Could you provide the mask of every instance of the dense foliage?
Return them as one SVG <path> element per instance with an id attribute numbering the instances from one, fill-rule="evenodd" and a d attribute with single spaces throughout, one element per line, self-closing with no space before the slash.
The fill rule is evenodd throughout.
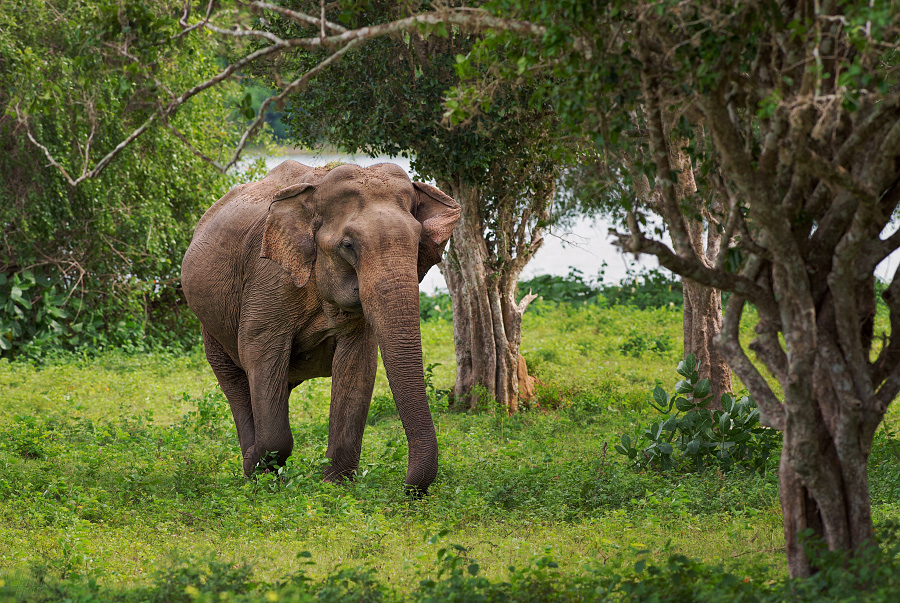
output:
<path id="1" fill-rule="evenodd" d="M 571 268 L 567 276 L 551 275 L 540 275 L 518 282 L 518 293 L 520 297 L 530 292 L 539 296 L 544 300 L 559 303 L 592 303 L 604 305 L 629 305 L 642 309 L 656 307 L 679 307 L 683 305 L 683 299 L 680 279 L 661 269 L 629 270 L 625 277 L 617 283 L 609 283 L 603 278 L 606 265 L 604 261 L 595 281 L 586 278 L 581 271 Z"/>
<path id="2" fill-rule="evenodd" d="M 178 29 L 178 4 L 160 0 L 138 3 L 53 1 L 36 3 L 13 1 L 0 4 L 0 174 L 0 226 L 0 355 L 38 355 L 51 348 L 93 351 L 112 345 L 142 350 L 154 345 L 192 346 L 198 329 L 177 288 L 181 259 L 200 214 L 242 176 L 223 177 L 199 160 L 174 134 L 162 128 L 150 129 L 122 151 L 111 168 L 73 188 L 28 136 L 46 147 L 71 177 L 76 179 L 156 111 L 158 103 L 172 91 L 178 92 L 217 71 L 215 43 L 197 36 L 170 41 Z M 236 88 L 225 86 L 197 98 L 169 120 L 172 126 L 188 134 L 197 148 L 212 154 L 233 141 L 233 126 L 226 119 Z"/>

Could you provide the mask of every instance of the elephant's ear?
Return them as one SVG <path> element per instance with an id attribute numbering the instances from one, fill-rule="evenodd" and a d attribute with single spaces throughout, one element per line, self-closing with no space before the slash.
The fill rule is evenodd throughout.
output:
<path id="1" fill-rule="evenodd" d="M 312 226 L 313 217 L 310 203 L 315 187 L 307 183 L 300 183 L 280 190 L 275 195 L 269 209 L 263 233 L 261 256 L 275 261 L 290 274 L 295 285 L 299 288 L 304 286 L 308 281 L 315 262 L 316 250 Z"/>
<path id="2" fill-rule="evenodd" d="M 423 228 L 420 240 L 417 267 L 419 281 L 421 282 L 428 270 L 440 261 L 446 244 L 460 216 L 461 210 L 460 205 L 452 198 L 433 186 L 425 183 L 413 182 L 417 198 L 416 206 L 414 212 L 416 219 L 422 224 Z"/>

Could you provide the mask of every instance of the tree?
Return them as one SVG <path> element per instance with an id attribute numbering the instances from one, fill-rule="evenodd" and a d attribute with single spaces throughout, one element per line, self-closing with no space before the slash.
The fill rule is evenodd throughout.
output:
<path id="1" fill-rule="evenodd" d="M 597 59 L 591 49 L 609 33 L 604 22 L 595 20 L 593 4 L 580 2 L 552 2 L 523 8 L 516 2 L 493 4 L 500 13 L 531 20 L 532 29 L 518 28 L 518 33 L 502 27 L 477 45 L 466 61 L 458 64 L 458 70 L 471 84 L 451 90 L 447 114 L 452 122 L 464 121 L 481 112 L 478 106 L 490 99 L 491 89 L 501 81 L 531 81 L 538 76 L 545 85 L 535 82 L 537 96 L 552 105 L 571 132 L 590 142 L 578 156 L 578 164 L 567 166 L 565 185 L 574 195 L 573 208 L 585 214 L 604 214 L 618 221 L 624 218 L 625 207 L 639 207 L 660 217 L 669 232 L 683 232 L 685 242 L 711 267 L 722 250 L 722 233 L 730 208 L 704 178 L 710 158 L 697 165 L 697 154 L 683 151 L 683 146 L 703 137 L 703 131 L 696 132 L 681 111 L 665 109 L 663 133 L 670 164 L 675 167 L 676 211 L 671 212 L 663 201 L 660 179 L 654 177 L 655 161 L 650 150 L 645 111 L 635 89 L 621 86 L 621 72 Z M 686 278 L 683 282 L 684 316 L 684 354 L 694 354 L 699 361 L 701 376 L 710 380 L 714 400 L 710 407 L 718 407 L 721 395 L 732 390 L 731 371 L 721 350 L 714 343 L 722 327 L 721 291 Z M 627 52 L 627 42 L 622 35 L 613 36 L 607 45 Z M 609 97 L 596 95 L 597 82 L 608 88 Z M 548 42 L 542 45 L 534 45 L 536 31 Z M 569 45 L 577 51 L 559 56 L 560 49 Z M 628 108 L 618 115 L 611 111 L 616 108 Z M 606 105 L 610 97 L 615 98 L 611 106 Z M 497 60 L 504 53 L 509 60 Z"/>
<path id="2" fill-rule="evenodd" d="M 451 26 L 429 32 L 410 31 L 373 41 L 344 55 L 342 60 L 309 84 L 303 93 L 290 97 L 284 120 L 291 135 L 308 147 L 326 142 L 373 155 L 412 153 L 412 166 L 421 177 L 432 179 L 462 204 L 463 213 L 451 239 L 448 256 L 442 268 L 452 298 L 457 359 L 456 403 L 465 409 L 478 403 L 478 386 L 511 412 L 518 410 L 518 378 L 528 374 L 519 353 L 522 315 L 534 295 L 516 302 L 516 285 L 522 269 L 542 244 L 542 233 L 550 218 L 550 204 L 558 171 L 554 153 L 560 150 L 560 141 L 554 134 L 555 119 L 546 106 L 530 106 L 529 89 L 510 85 L 498 86 L 491 95 L 495 113 L 452 129 L 441 124 L 444 92 L 458 81 L 454 67 L 460 54 L 467 52 L 476 38 L 473 34 Z M 373 6 L 354 16 L 342 15 L 343 24 L 357 29 L 404 16 L 398 9 Z M 322 60 L 318 53 L 295 53 L 278 67 L 304 73 Z M 273 29 L 281 36 L 303 34 L 289 27 Z"/>
<path id="3" fill-rule="evenodd" d="M 591 134 L 600 149 L 623 148 L 618 139 L 636 130 L 646 134 L 645 161 L 634 174 L 621 165 L 622 182 L 628 229 L 617 236 L 623 250 L 655 255 L 663 266 L 699 284 L 732 292 L 719 341 L 729 363 L 757 401 L 767 424 L 784 431 L 779 477 L 789 568 L 794 577 L 813 572 L 799 537 L 810 529 L 833 550 L 858 551 L 873 542 L 866 464 L 875 431 L 900 388 L 900 281 L 896 274 L 883 294 L 890 316 L 887 332 L 875 335 L 875 266 L 900 246 L 900 234 L 881 236 L 900 204 L 900 93 L 897 86 L 897 58 L 900 18 L 891 2 L 807 2 L 687 3 L 665 0 L 589 4 L 575 1 L 523 3 L 510 0 L 492 5 L 497 14 L 531 22 L 544 31 L 509 56 L 518 71 L 548 71 L 560 77 L 553 95 L 558 115 L 572 131 Z M 659 183 L 659 201 L 669 215 L 685 214 L 692 206 L 681 202 L 680 179 L 688 170 L 675 159 L 682 153 L 700 165 L 707 186 L 729 210 L 721 222 L 722 251 L 712 265 L 699 255 L 683 222 L 670 220 L 671 247 L 644 231 L 636 198 L 641 175 Z M 755 338 L 748 346 L 782 388 L 783 403 L 738 340 L 738 325 L 748 302 L 760 313 Z M 670 134 L 671 115 L 678 115 L 677 137 Z M 507 31 L 497 37 L 504 42 L 518 36 Z"/>
<path id="4" fill-rule="evenodd" d="M 93 178 L 82 178 L 96 169 L 95 158 L 104 156 L 156 112 L 159 96 L 216 72 L 214 46 L 198 36 L 171 46 L 158 44 L 176 33 L 166 16 L 171 9 L 168 3 L 86 3 L 61 1 L 35 3 L 10 1 L 0 7 L 0 103 L 6 111 L 0 117 L 0 222 L 4 232 L 0 247 L 0 351 L 8 355 L 43 345 L 66 347 L 99 347 L 105 343 L 138 345 L 150 334 L 160 342 L 197 340 L 195 325 L 177 289 L 180 262 L 198 216 L 237 179 L 223 177 L 207 167 L 171 131 L 152 129 L 120 152 L 116 167 Z M 193 135 L 195 147 L 213 153 L 221 144 L 234 144 L 233 133 L 219 116 L 229 112 L 231 90 L 221 88 L 166 122 Z"/>

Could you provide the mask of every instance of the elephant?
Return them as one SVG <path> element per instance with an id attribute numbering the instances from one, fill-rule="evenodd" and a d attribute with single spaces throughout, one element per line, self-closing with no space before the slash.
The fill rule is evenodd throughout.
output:
<path id="1" fill-rule="evenodd" d="M 425 390 L 419 318 L 419 284 L 429 269 L 440 261 L 445 245 L 460 215 L 460 204 L 433 185 L 412 181 L 401 167 L 387 163 L 369 166 L 310 167 L 289 159 L 270 171 L 263 179 L 235 187 L 207 210 L 197 225 L 182 265 L 181 282 L 188 305 L 199 318 L 206 357 L 230 405 L 238 435 L 245 476 L 251 476 L 263 456 L 272 452 L 281 466 L 292 452 L 293 440 L 288 418 L 289 392 L 301 382 L 316 377 L 332 376 L 325 480 L 335 482 L 352 476 L 358 468 L 366 419 L 374 387 L 378 348 L 409 444 L 406 488 L 423 495 L 436 477 L 438 462 L 437 440 Z"/>

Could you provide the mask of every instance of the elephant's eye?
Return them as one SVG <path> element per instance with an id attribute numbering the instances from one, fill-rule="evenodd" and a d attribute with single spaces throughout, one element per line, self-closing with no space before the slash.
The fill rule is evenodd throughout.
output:
<path id="1" fill-rule="evenodd" d="M 347 239 L 343 239 L 340 243 L 341 247 L 345 249 L 352 250 L 353 246 L 353 244 L 351 240 Z"/>

